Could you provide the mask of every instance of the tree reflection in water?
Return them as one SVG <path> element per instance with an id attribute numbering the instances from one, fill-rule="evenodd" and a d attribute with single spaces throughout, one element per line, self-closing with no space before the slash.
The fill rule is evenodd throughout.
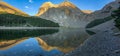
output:
<path id="1" fill-rule="evenodd" d="M 35 30 L 0 30 L 0 43 L 5 43 L 5 45 L 3 44 L 4 45 L 0 45 L 0 55 L 11 56 L 33 56 L 37 55 L 50 56 L 58 55 L 69 52 L 73 50 L 80 45 L 82 45 L 82 44 L 89 36 L 88 32 L 87 34 L 85 30 L 86 29 L 74 29 L 62 28 L 57 29 L 59 30 L 55 29 Z M 36 38 L 33 38 L 34 37 Z"/>

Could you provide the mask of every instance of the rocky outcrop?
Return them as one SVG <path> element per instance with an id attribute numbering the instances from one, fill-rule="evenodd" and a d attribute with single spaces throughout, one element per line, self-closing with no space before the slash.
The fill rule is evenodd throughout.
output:
<path id="1" fill-rule="evenodd" d="M 0 1 L 0 14 L 3 13 L 7 13 L 19 15 L 26 16 L 27 16 L 29 15 L 16 8 L 4 2 Z"/>
<path id="2" fill-rule="evenodd" d="M 38 16 L 42 18 L 44 18 L 48 20 L 55 21 L 53 22 L 59 23 L 60 26 L 69 27 L 83 27 L 84 28 L 87 24 L 96 19 L 102 19 L 111 15 L 112 11 L 116 10 L 119 6 L 119 4 L 120 0 L 115 0 L 117 1 L 114 1 L 108 4 L 100 10 L 96 11 L 91 13 L 91 11 L 85 11 L 87 10 L 84 11 L 83 9 L 83 11 L 78 8 L 73 4 L 72 3 L 67 1 L 68 2 L 64 2 L 60 4 L 58 4 L 56 5 L 51 3 L 51 2 L 44 3 L 41 7 L 37 15 L 35 16 Z"/>

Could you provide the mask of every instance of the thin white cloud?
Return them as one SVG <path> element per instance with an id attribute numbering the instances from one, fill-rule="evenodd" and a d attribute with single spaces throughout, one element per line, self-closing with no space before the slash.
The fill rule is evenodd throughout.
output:
<path id="1" fill-rule="evenodd" d="M 33 0 L 29 0 L 30 3 L 33 3 Z"/>
<path id="2" fill-rule="evenodd" d="M 24 7 L 28 9 L 30 7 L 26 6 Z"/>

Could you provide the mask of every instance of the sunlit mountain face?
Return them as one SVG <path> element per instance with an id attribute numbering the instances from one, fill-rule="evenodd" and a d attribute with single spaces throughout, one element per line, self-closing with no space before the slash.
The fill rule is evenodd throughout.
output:
<path id="1" fill-rule="evenodd" d="M 56 0 L 58 1 L 54 0 L 1 0 L 21 10 L 24 12 L 25 12 L 30 15 L 36 15 L 38 11 L 38 10 L 41 6 L 43 4 L 46 2 L 52 2 L 54 4 L 59 4 L 65 1 L 63 0 Z M 89 0 L 91 1 L 87 0 L 78 0 L 80 1 L 76 0 L 67 0 L 71 2 L 79 8 L 79 9 L 84 10 L 92 10 L 90 11 L 100 10 L 100 9 L 104 7 L 102 6 L 104 6 L 110 2 L 115 1 L 113 0 L 103 0 L 105 1 L 101 0 Z M 98 5 L 95 5 L 96 4 Z"/>
<path id="2" fill-rule="evenodd" d="M 28 16 L 28 14 L 27 14 L 24 12 L 23 12 L 20 10 L 10 5 L 5 2 L 2 2 L 1 0 L 0 5 L 0 14 L 7 13 L 19 15 L 26 16 Z"/>

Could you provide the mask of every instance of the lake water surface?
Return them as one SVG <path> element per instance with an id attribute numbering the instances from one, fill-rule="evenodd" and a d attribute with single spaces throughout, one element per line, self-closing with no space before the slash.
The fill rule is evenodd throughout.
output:
<path id="1" fill-rule="evenodd" d="M 73 50 L 79 46 L 83 44 L 82 43 L 90 36 L 85 30 L 85 29 L 80 28 L 79 30 L 79 28 L 75 29 L 71 28 L 67 29 L 69 28 L 59 28 L 57 29 L 35 29 L 31 30 L 33 29 L 26 30 L 28 29 L 24 30 L 26 29 L 22 30 L 23 29 L 19 30 L 0 30 L 0 56 L 55 56 L 67 53 Z"/>

